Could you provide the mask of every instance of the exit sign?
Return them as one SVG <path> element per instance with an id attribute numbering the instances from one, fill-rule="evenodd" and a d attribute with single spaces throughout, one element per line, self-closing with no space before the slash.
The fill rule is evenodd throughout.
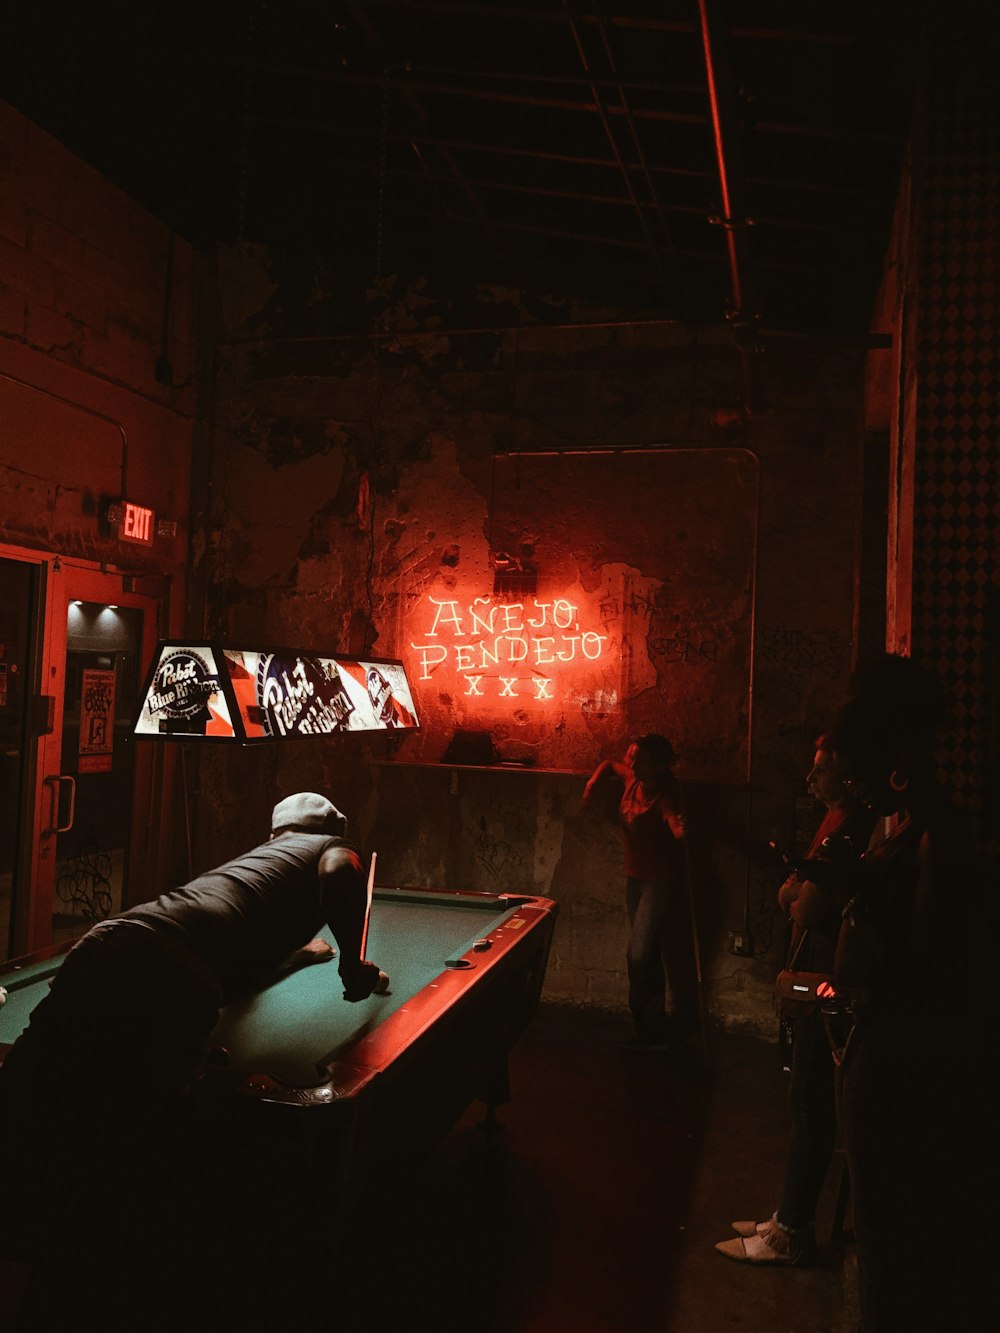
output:
<path id="1" fill-rule="evenodd" d="M 155 515 L 152 509 L 126 501 L 120 501 L 110 506 L 108 512 L 109 521 L 117 526 L 119 539 L 125 541 L 148 546 L 152 546 L 155 528 Z"/>

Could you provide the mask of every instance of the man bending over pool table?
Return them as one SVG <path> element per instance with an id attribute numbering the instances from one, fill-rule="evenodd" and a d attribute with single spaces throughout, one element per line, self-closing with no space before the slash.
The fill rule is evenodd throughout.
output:
<path id="1" fill-rule="evenodd" d="M 339 971 L 346 1001 L 357 1002 L 388 989 L 388 977 L 360 955 L 366 907 L 366 886 L 358 853 L 344 838 L 346 819 L 327 798 L 305 791 L 282 800 L 273 808 L 271 840 L 176 890 L 95 926 L 74 945 L 0 1070 L 0 1165 L 11 1196 L 42 1201 L 34 1237 L 26 1211 L 23 1251 L 49 1236 L 54 1210 L 63 1228 L 72 1214 L 78 1241 L 110 1216 L 116 1233 L 130 1225 L 129 1210 L 148 1215 L 150 1181 L 169 1186 L 178 1160 L 188 1157 L 186 1096 L 201 1070 L 220 1006 L 262 988 L 295 966 L 332 960 L 336 952 L 315 934 L 328 924 L 339 946 Z"/>

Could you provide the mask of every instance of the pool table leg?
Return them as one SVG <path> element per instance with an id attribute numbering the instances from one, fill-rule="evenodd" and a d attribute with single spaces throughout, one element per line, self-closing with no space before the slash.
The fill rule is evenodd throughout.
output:
<path id="1" fill-rule="evenodd" d="M 492 1124 L 496 1124 L 496 1111 L 498 1107 L 507 1104 L 511 1099 L 508 1059 L 505 1051 L 495 1057 L 490 1068 L 485 1071 L 476 1090 L 476 1097 L 485 1104 L 487 1112 L 487 1121 Z"/>

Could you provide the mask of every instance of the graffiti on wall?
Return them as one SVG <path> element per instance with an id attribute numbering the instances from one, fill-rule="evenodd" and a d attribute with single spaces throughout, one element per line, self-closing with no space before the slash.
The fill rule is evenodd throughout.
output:
<path id="1" fill-rule="evenodd" d="M 777 627 L 761 637 L 761 656 L 773 666 L 794 676 L 819 675 L 832 681 L 842 674 L 845 654 L 843 641 L 835 630 L 808 630 L 799 628 Z"/>
<path id="2" fill-rule="evenodd" d="M 503 877 L 506 884 L 506 877 L 515 872 L 519 873 L 523 870 L 524 862 L 523 856 L 508 840 L 497 836 L 486 828 L 484 819 L 473 834 L 472 839 L 478 864 L 494 881 Z"/>
<path id="3" fill-rule="evenodd" d="M 650 657 L 662 659 L 664 663 L 692 665 L 700 661 L 717 662 L 719 646 L 715 638 L 687 629 L 682 629 L 669 636 L 659 636 L 650 640 L 648 646 Z"/>
<path id="4" fill-rule="evenodd" d="M 530 802 L 533 798 L 525 799 L 527 793 L 520 791 L 515 795 L 505 783 L 490 782 L 486 785 L 478 785 L 466 794 L 465 803 L 466 813 L 464 833 L 474 850 L 476 861 L 491 881 L 503 884 L 504 888 L 526 887 L 526 881 L 530 881 L 530 865 L 536 825 Z"/>

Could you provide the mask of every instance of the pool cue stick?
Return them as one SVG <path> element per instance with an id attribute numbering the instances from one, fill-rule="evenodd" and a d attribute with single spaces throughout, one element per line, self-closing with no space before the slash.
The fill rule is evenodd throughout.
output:
<path id="1" fill-rule="evenodd" d="M 372 852 L 367 883 L 366 907 L 360 947 L 360 961 L 366 961 L 367 945 L 372 904 L 377 854 Z"/>
<path id="2" fill-rule="evenodd" d="M 699 1020 L 703 1057 L 706 1068 L 710 1067 L 710 1049 L 709 1034 L 702 969 L 701 952 L 692 874 L 686 812 L 684 804 L 682 783 L 678 783 L 678 791 L 681 814 L 684 821 L 684 835 L 683 842 L 685 879 L 691 928 L 698 998 Z"/>
<path id="3" fill-rule="evenodd" d="M 191 795 L 189 787 L 186 746 L 180 745 L 181 759 L 182 795 L 183 804 L 188 878 L 193 880 L 194 872 L 191 807 Z"/>

